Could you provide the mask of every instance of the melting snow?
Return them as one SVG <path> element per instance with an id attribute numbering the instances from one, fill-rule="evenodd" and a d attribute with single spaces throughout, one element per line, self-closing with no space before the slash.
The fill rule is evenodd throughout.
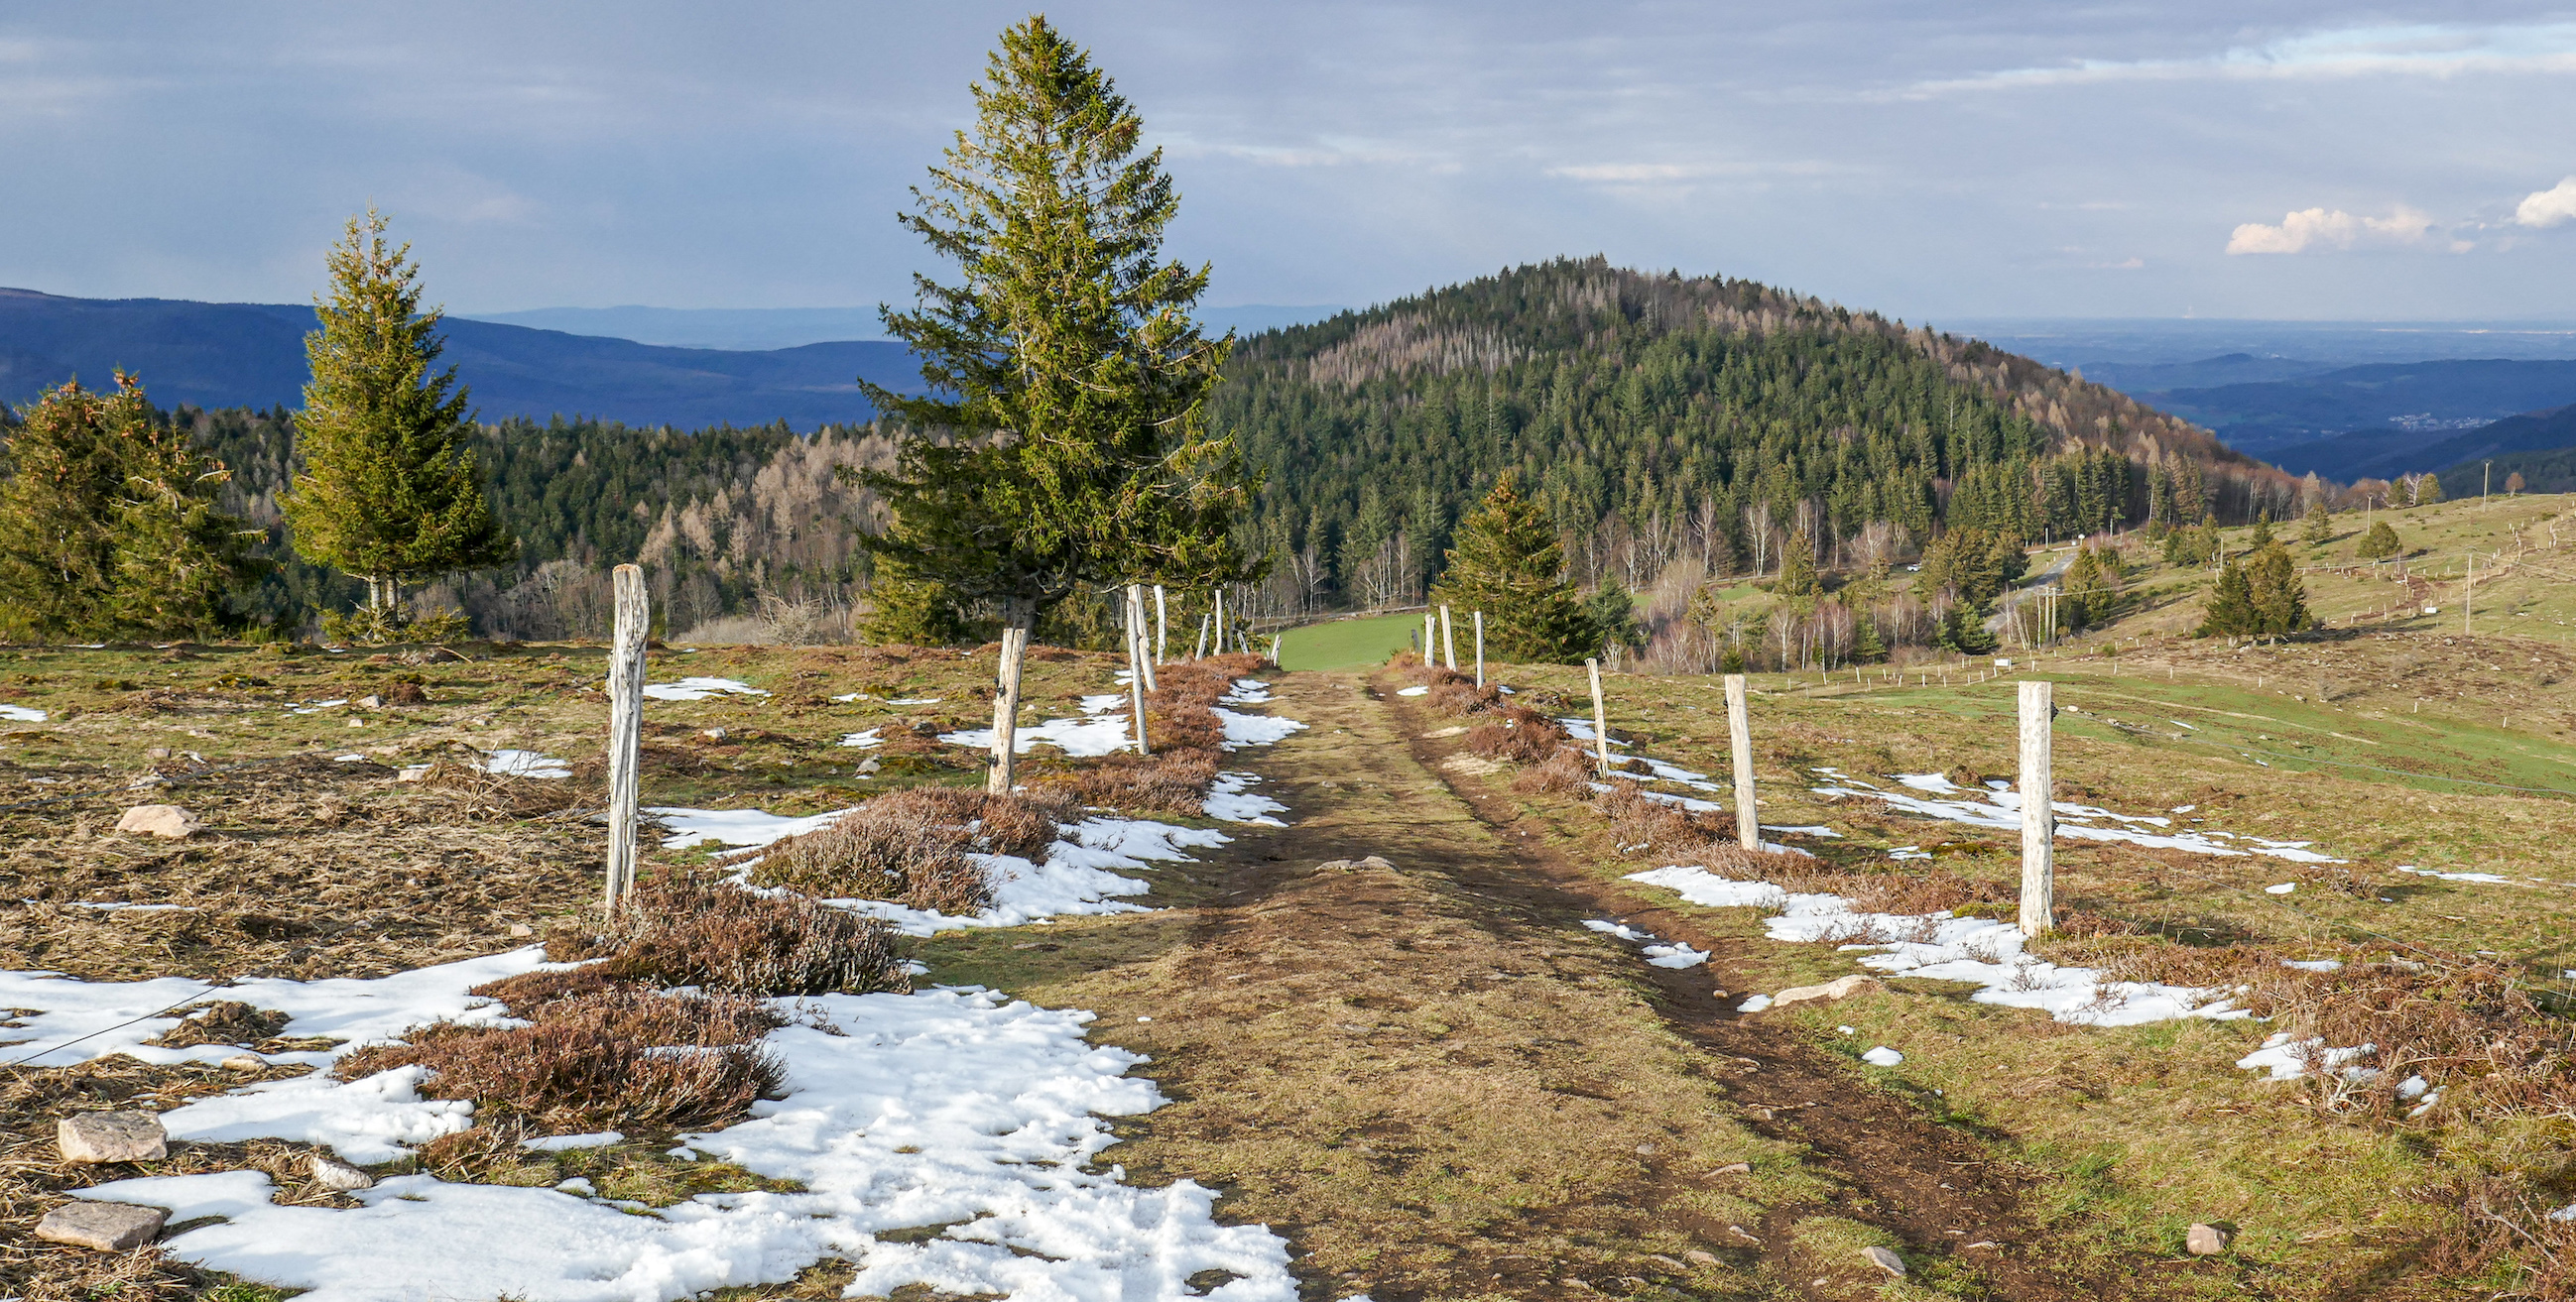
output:
<path id="1" fill-rule="evenodd" d="M 1260 780 L 1253 773 L 1227 772 L 1220 774 L 1202 800 L 1205 816 L 1225 822 L 1271 826 L 1285 826 L 1271 815 L 1286 812 L 1286 805 L 1267 797 L 1250 793 L 1248 789 Z"/>
<path id="2" fill-rule="evenodd" d="M 2053 802 L 2058 837 L 2128 843 L 2216 856 L 2258 855 L 2305 863 L 2346 862 L 2308 849 L 2314 842 L 2273 840 L 2212 830 L 2185 830 L 2169 834 L 2143 830 L 2170 828 L 2171 820 L 2165 816 L 2121 814 L 2107 809 L 2068 802 Z M 1937 819 L 1995 830 L 2021 830 L 2021 795 L 2010 790 L 1961 788 L 1942 774 L 1895 775 L 1898 784 L 1924 795 L 1909 795 L 1850 780 L 1834 770 L 1815 768 L 1839 784 L 1812 788 L 1817 794 L 1831 796 L 1873 796 L 1898 809 Z M 2222 838 L 2242 845 L 2219 844 Z"/>
<path id="3" fill-rule="evenodd" d="M 567 761 L 532 751 L 516 749 L 504 749 L 491 752 L 479 758 L 474 765 L 479 770 L 493 775 L 551 779 L 570 778 L 571 772 Z"/>
<path id="4" fill-rule="evenodd" d="M 47 712 L 36 708 L 7 704 L 0 704 L 0 720 L 20 722 L 44 722 L 47 718 Z"/>
<path id="5" fill-rule="evenodd" d="M 685 677 L 674 684 L 648 684 L 643 689 L 643 695 L 652 699 L 668 701 L 700 701 L 724 694 L 765 695 L 769 693 L 736 680 L 712 677 Z"/>
<path id="6" fill-rule="evenodd" d="M 872 748 L 881 745 L 880 729 L 872 728 L 864 731 L 847 734 L 840 741 L 839 746 L 854 748 Z"/>
<path id="7" fill-rule="evenodd" d="M 2512 879 L 2496 874 L 2470 872 L 2442 872 L 2423 869 L 2413 866 L 2398 866 L 2395 871 L 2408 874 L 2424 876 L 2447 881 L 2456 881 L 2491 884 L 2509 884 Z"/>
<path id="8" fill-rule="evenodd" d="M 1685 942 L 1663 942 L 1657 936 L 1622 924 L 1599 920 L 1586 920 L 1583 924 L 1586 928 L 1639 944 L 1650 966 L 1679 969 L 1702 965 L 1712 956 L 1711 952 L 1698 951 Z"/>
<path id="9" fill-rule="evenodd" d="M 1401 689 L 1397 692 L 1397 696 L 1408 697 L 1418 697 L 1426 695 L 1430 689 L 1427 685 L 1417 685 Z"/>

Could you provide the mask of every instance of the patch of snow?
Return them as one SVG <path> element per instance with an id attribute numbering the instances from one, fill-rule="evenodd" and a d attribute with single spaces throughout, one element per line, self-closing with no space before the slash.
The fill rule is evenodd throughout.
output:
<path id="1" fill-rule="evenodd" d="M 2443 872 L 2427 870 L 2412 866 L 2399 866 L 2395 871 L 2409 874 L 2429 877 L 2441 880 L 2491 884 L 2509 884 L 2511 879 L 2497 874 L 2468 872 Z"/>
<path id="2" fill-rule="evenodd" d="M 1218 1302 L 1295 1302 L 1286 1242 L 1262 1225 L 1220 1225 L 1212 1214 L 1216 1194 L 1186 1179 L 1156 1189 L 1130 1187 L 1100 1156 L 1118 1141 L 1103 1118 L 1143 1115 L 1166 1102 L 1152 1081 L 1129 1074 L 1142 1056 L 1085 1042 L 1089 1012 L 1044 1010 L 981 990 L 944 989 L 916 995 L 818 996 L 797 1003 L 841 1035 L 800 1023 L 772 1032 L 767 1042 L 787 1066 L 786 1097 L 755 1104 L 751 1121 L 686 1139 L 690 1149 L 805 1188 L 709 1195 L 665 1209 L 628 1211 L 557 1189 L 451 1184 L 426 1175 L 391 1176 L 353 1195 L 357 1209 L 276 1206 L 267 1176 L 255 1171 L 126 1180 L 81 1190 L 82 1197 L 170 1208 L 174 1222 L 223 1217 L 162 1244 L 174 1258 L 304 1293 L 309 1302 L 383 1302 L 420 1297 L 521 1297 L 533 1302 L 659 1302 L 719 1288 L 783 1282 L 827 1254 L 857 1263 L 853 1294 L 879 1296 L 913 1284 L 946 1293 L 1065 1299 L 1210 1297 Z M 950 1228 L 918 1242 L 879 1242 L 880 1232 L 939 1224 Z M 1238 1277 L 1201 1295 L 1184 1282 L 1207 1270 Z"/>
<path id="3" fill-rule="evenodd" d="M 2338 863 L 2346 861 L 2312 851 L 2310 841 L 2281 841 L 2208 830 L 2144 831 L 2171 827 L 2171 820 L 2163 816 L 2126 814 L 2070 802 L 2053 802 L 2056 834 L 2061 838 L 2128 843 L 2216 856 L 2258 855 L 2305 863 Z M 1831 796 L 1875 796 L 1897 809 L 1936 819 L 1994 830 L 2019 832 L 2021 825 L 2021 795 L 2009 790 L 1974 790 L 1957 786 L 1942 774 L 1894 775 L 1899 784 L 1923 795 L 1910 795 L 1851 782 L 1812 788 L 1817 794 Z M 2219 839 L 2247 842 L 2246 847 L 2219 844 Z"/>
<path id="4" fill-rule="evenodd" d="M 1013 746 L 1015 754 L 1024 754 L 1040 743 L 1052 745 L 1073 757 L 1093 757 L 1133 748 L 1127 714 L 1101 714 L 1090 717 L 1051 719 L 1037 725 L 1016 728 Z M 940 742 L 990 750 L 995 740 L 991 727 L 939 735 Z"/>
<path id="5" fill-rule="evenodd" d="M 1307 724 L 1291 719 L 1241 713 L 1220 707 L 1211 707 L 1221 722 L 1223 729 L 1222 749 L 1230 751 L 1249 745 L 1265 745 L 1275 743 L 1298 731 L 1306 730 Z"/>
<path id="6" fill-rule="evenodd" d="M 938 697 L 926 698 L 890 698 L 885 702 L 890 705 L 914 706 L 940 703 L 945 699 Z"/>
<path id="7" fill-rule="evenodd" d="M 2336 1072 L 2352 1079 L 2362 1079 L 2377 1073 L 2375 1068 L 2346 1066 L 2351 1061 L 2375 1052 L 2375 1045 L 2368 1044 L 2352 1047 L 2325 1047 L 2321 1038 L 2295 1041 L 2288 1032 L 2272 1034 L 2257 1050 L 2237 1061 L 2240 1070 L 2268 1070 L 2268 1079 L 2278 1082 L 2299 1079 L 2309 1074 L 2312 1066 Z"/>
<path id="8" fill-rule="evenodd" d="M 679 807 L 647 807 L 640 812 L 658 821 L 665 829 L 664 848 L 687 848 L 711 843 L 740 848 L 765 846 L 785 838 L 817 830 L 850 811 L 846 808 L 808 816 L 773 815 L 757 810 L 714 810 Z"/>
<path id="9" fill-rule="evenodd" d="M 567 761 L 532 751 L 517 749 L 504 749 L 491 752 L 479 758 L 473 767 L 492 775 L 550 779 L 570 778 L 571 772 Z"/>
<path id="10" fill-rule="evenodd" d="M 1757 1013 L 1766 1009 L 1772 1005 L 1773 999 L 1770 995 L 1755 994 L 1742 1001 L 1737 1007 L 1738 1013 Z"/>
<path id="11" fill-rule="evenodd" d="M 1228 693 L 1222 699 L 1225 703 L 1238 704 L 1255 704 L 1268 703 L 1274 699 L 1268 692 L 1269 683 L 1249 678 L 1240 678 L 1232 681 Z"/>
<path id="12" fill-rule="evenodd" d="M 1397 695 L 1403 697 L 1418 697 L 1426 695 L 1430 688 L 1426 685 L 1417 685 L 1398 690 Z"/>
<path id="13" fill-rule="evenodd" d="M 1869 951 L 1859 963 L 1886 974 L 1965 982 L 1981 987 L 1971 997 L 1980 1002 L 2044 1010 L 2061 1022 L 2108 1026 L 2131 1025 L 2191 1016 L 2227 1020 L 2250 1016 L 2214 991 L 2140 982 L 2102 982 L 2097 971 L 2048 963 L 2023 953 L 2023 935 L 2013 923 L 1947 914 L 1896 915 L 1859 912 L 1848 899 L 1827 893 L 1791 893 L 1769 882 L 1732 880 L 1695 866 L 1671 866 L 1627 875 L 1629 879 L 1674 890 L 1686 901 L 1706 907 L 1749 907 L 1769 912 L 1764 925 L 1770 939 L 1796 943 L 1840 941 L 1844 949 Z"/>
<path id="14" fill-rule="evenodd" d="M 289 706 L 289 712 L 298 715 L 308 715 L 322 710 L 345 706 L 350 702 L 345 698 L 309 702 L 301 706 Z"/>
<path id="15" fill-rule="evenodd" d="M 872 728 L 864 731 L 851 733 L 842 736 L 839 746 L 849 748 L 873 748 L 882 744 L 880 733 L 882 728 Z"/>
<path id="16" fill-rule="evenodd" d="M 361 762 L 368 758 L 364 753 L 351 753 L 335 756 L 333 762 Z"/>
<path id="17" fill-rule="evenodd" d="M 700 701 L 727 694 L 765 696 L 769 693 L 736 680 L 712 677 L 685 677 L 675 683 L 645 685 L 643 695 L 650 699 L 681 702 Z"/>
<path id="18" fill-rule="evenodd" d="M 620 1131 L 607 1131 L 592 1133 L 551 1136 L 524 1140 L 519 1147 L 533 1151 L 562 1151 L 603 1147 L 622 1142 L 625 1137 Z"/>
<path id="19" fill-rule="evenodd" d="M 1242 772 L 1225 772 L 1220 774 L 1201 800 L 1206 817 L 1226 822 L 1271 826 L 1285 826 L 1273 815 L 1286 812 L 1287 806 L 1268 797 L 1250 793 L 1249 788 L 1260 780 L 1255 774 Z"/>
<path id="20" fill-rule="evenodd" d="M 831 696 L 830 700 L 841 703 L 848 703 L 862 700 L 871 699 L 868 693 L 860 692 L 852 692 L 845 694 Z"/>
<path id="21" fill-rule="evenodd" d="M 1877 1046 L 1862 1054 L 1861 1061 L 1875 1066 L 1892 1067 L 1900 1064 L 1904 1060 L 1901 1052 L 1884 1046 Z"/>
<path id="22" fill-rule="evenodd" d="M 1116 897 L 1147 894 L 1151 884 L 1119 872 L 1146 869 L 1154 862 L 1192 862 L 1185 848 L 1211 848 L 1232 839 L 1215 829 L 1191 829 L 1151 820 L 1093 817 L 1062 830 L 1041 864 L 1013 855 L 975 855 L 994 883 L 994 904 L 980 913 L 964 916 L 911 908 L 886 901 L 839 899 L 830 903 L 883 919 L 903 934 L 926 937 L 947 930 L 1020 926 L 1058 916 L 1150 911 L 1149 907 Z"/>
<path id="23" fill-rule="evenodd" d="M 2282 967 L 2313 972 L 2333 972 L 2341 970 L 2345 964 L 2340 960 L 2324 959 L 2322 960 L 2282 960 Z"/>
<path id="24" fill-rule="evenodd" d="M 46 711 L 37 708 L 6 704 L 0 704 L 0 720 L 19 722 L 44 722 L 48 716 Z"/>
<path id="25" fill-rule="evenodd" d="M 2273 895 L 2287 895 L 2293 893 L 2295 889 L 2295 883 L 2280 883 L 2267 886 L 2264 889 L 2265 893 Z"/>
<path id="26" fill-rule="evenodd" d="M 1654 966 L 1672 969 L 1681 969 L 1705 964 L 1713 953 L 1696 950 L 1686 942 L 1664 942 L 1654 934 L 1636 929 L 1621 923 L 1593 919 L 1584 921 L 1583 927 L 1640 945 L 1648 963 Z"/>

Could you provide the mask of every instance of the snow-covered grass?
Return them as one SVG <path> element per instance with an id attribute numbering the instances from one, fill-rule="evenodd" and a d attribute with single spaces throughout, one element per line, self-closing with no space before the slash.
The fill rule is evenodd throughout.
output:
<path id="1" fill-rule="evenodd" d="M 1619 923 L 1593 918 L 1582 923 L 1587 929 L 1611 935 L 1638 945 L 1650 965 L 1667 968 L 1678 969 L 1704 965 L 1712 954 L 1694 949 L 1686 942 L 1665 942 L 1653 934 Z"/>
<path id="2" fill-rule="evenodd" d="M 700 701 L 727 694 L 738 695 L 764 696 L 770 694 L 736 680 L 713 677 L 685 677 L 675 683 L 645 685 L 643 695 L 650 699 L 679 702 Z"/>
<path id="3" fill-rule="evenodd" d="M 2214 856 L 2264 856 L 2304 863 L 2339 863 L 2345 861 L 2309 849 L 2315 842 L 2274 840 L 2203 828 L 2174 829 L 2172 816 L 2123 814 L 2105 808 L 2053 801 L 2057 837 L 2073 839 L 2126 843 Z M 1835 798 L 1874 797 L 1895 809 L 1935 819 L 1992 830 L 2018 832 L 2022 824 L 2020 794 L 2001 781 L 1991 781 L 1982 790 L 1960 787 L 1943 774 L 1898 774 L 1893 779 L 1907 790 L 1889 790 L 1822 765 L 1812 770 L 1834 780 L 1833 784 L 1811 788 L 1817 794 Z"/>
<path id="4" fill-rule="evenodd" d="M 2226 1020 L 2250 1016 L 2218 992 L 2153 983 L 2105 981 L 2093 969 L 2059 966 L 2025 953 L 2020 929 L 2008 922 L 1938 913 L 1915 915 L 1865 913 L 1840 895 L 1791 893 L 1768 882 L 1731 880 L 1695 866 L 1670 866 L 1628 875 L 1629 879 L 1674 890 L 1685 900 L 1708 908 L 1745 907 L 1766 911 L 1765 930 L 1770 939 L 1793 943 L 1840 942 L 1843 949 L 1862 952 L 1861 965 L 1887 974 L 1973 983 L 1978 1002 L 2044 1010 L 2061 1022 L 2108 1026 L 2129 1025 L 2186 1017 Z"/>
<path id="5" fill-rule="evenodd" d="M 15 722 L 44 722 L 48 717 L 47 711 L 36 708 L 0 703 L 0 720 Z"/>
<path id="6" fill-rule="evenodd" d="M 538 752 L 519 749 L 501 749 L 481 756 L 473 765 L 479 770 L 493 775 L 551 779 L 570 778 L 571 770 L 567 761 Z"/>
<path id="7" fill-rule="evenodd" d="M 1048 1298 L 1181 1298 L 1189 1276 L 1213 1269 L 1238 1277 L 1204 1295 L 1232 1302 L 1292 1302 L 1285 1241 L 1261 1226 L 1220 1226 L 1211 1214 L 1216 1195 L 1185 1179 L 1160 1189 L 1136 1189 L 1096 1161 L 1117 1141 L 1102 1118 L 1139 1115 L 1165 1102 L 1152 1081 L 1128 1074 L 1143 1058 L 1085 1042 L 1090 1013 L 1041 1009 L 975 988 L 910 995 L 824 996 L 781 1004 L 799 1020 L 767 1038 L 786 1068 L 786 1093 L 735 1127 L 685 1137 L 685 1151 L 802 1185 L 801 1191 L 710 1194 L 660 1211 L 595 1199 L 581 1181 L 550 1189 L 453 1184 L 425 1175 L 393 1175 L 354 1195 L 358 1209 L 277 1206 L 268 1176 L 256 1170 L 124 1180 L 79 1191 L 82 1197 L 168 1207 L 173 1223 L 217 1217 L 162 1244 L 174 1257 L 327 1302 L 510 1296 L 537 1302 L 660 1302 L 712 1289 L 784 1281 L 826 1255 L 858 1263 L 854 1292 L 879 1295 L 910 1284 L 949 1293 Z M 332 1143 L 344 1157 L 370 1163 L 464 1122 L 468 1104 L 423 1123 L 413 1067 L 334 1087 L 296 1081 L 253 1087 L 164 1114 L 181 1138 L 279 1137 Z M 321 982 L 290 1030 L 454 1017 L 463 987 L 489 978 L 490 959 L 365 982 Z M 55 980 L 10 995 L 132 1016 L 162 992 Z M 276 1099 L 300 1096 L 338 1090 L 344 1124 L 328 1136 Z M 947 1225 L 918 1242 L 879 1242 L 878 1232 Z M 259 1003 L 295 1002 L 287 981 L 260 990 Z M 563 1147 L 604 1138 L 576 1135 L 550 1142 Z"/>

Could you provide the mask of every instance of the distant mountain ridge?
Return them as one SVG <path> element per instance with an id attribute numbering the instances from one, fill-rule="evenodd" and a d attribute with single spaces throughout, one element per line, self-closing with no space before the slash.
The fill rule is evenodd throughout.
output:
<path id="1" fill-rule="evenodd" d="M 919 391 L 918 367 L 903 344 L 884 341 L 833 342 L 762 351 L 676 348 L 452 317 L 442 322 L 446 362 L 456 366 L 483 421 L 581 415 L 638 426 L 760 425 L 782 420 L 800 431 L 866 422 L 875 414 L 854 382 L 860 375 L 896 391 Z M 118 367 L 139 375 L 155 404 L 209 409 L 295 406 L 306 376 L 303 339 L 316 323 L 311 308 L 299 305 L 221 304 L 159 299 L 91 300 L 0 287 L 0 400 L 19 405 L 72 377 L 103 386 Z"/>
<path id="2" fill-rule="evenodd" d="M 2374 453 L 2429 445 L 2457 432 L 2521 413 L 2576 403 L 2576 360 L 2439 359 L 2407 363 L 2375 363 L 2286 378 L 2137 392 L 2138 398 L 2211 429 L 2232 446 L 2274 461 L 2288 470 L 2351 477 L 2338 463 L 2348 453 L 2340 449 L 2302 448 L 2346 437 L 2369 436 Z"/>

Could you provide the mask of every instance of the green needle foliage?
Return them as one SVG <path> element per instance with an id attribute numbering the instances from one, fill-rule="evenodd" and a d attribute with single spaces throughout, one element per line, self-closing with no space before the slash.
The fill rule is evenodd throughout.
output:
<path id="1" fill-rule="evenodd" d="M 25 411 L 6 445 L 9 476 L 0 486 L 0 637 L 15 640 L 202 638 L 236 631 L 243 622 L 228 610 L 228 598 L 263 568 L 248 555 L 257 531 L 217 510 L 216 497 L 229 471 L 195 450 L 185 432 L 156 420 L 139 383 L 120 372 L 113 395 L 82 389 L 75 380 L 49 392 Z"/>
<path id="2" fill-rule="evenodd" d="M 455 628 L 416 628 L 401 595 L 403 585 L 448 572 L 504 564 L 516 558 L 515 543 L 489 510 L 471 446 L 476 432 L 454 369 L 434 370 L 443 345 L 435 332 L 443 312 L 421 310 L 418 267 L 409 260 L 409 245 L 389 246 L 384 218 L 372 210 L 349 222 L 345 238 L 327 255 L 332 290 L 315 304 L 321 327 L 306 338 L 310 370 L 303 411 L 295 416 L 296 452 L 303 466 L 280 503 L 298 553 L 309 561 L 347 573 L 366 582 L 366 606 L 344 631 L 362 640 L 453 635 Z"/>
<path id="3" fill-rule="evenodd" d="M 1138 153 L 1142 122 L 1085 53 L 1038 16 L 1005 31 L 975 94 L 977 125 L 959 134 L 901 221 L 960 271 L 955 285 L 916 275 L 916 311 L 883 310 L 887 330 L 921 356 L 929 394 L 910 398 L 861 381 L 868 398 L 907 428 L 895 469 L 863 475 L 891 509 L 891 522 L 867 544 L 911 581 L 939 585 L 957 605 L 989 604 L 1002 623 L 1006 698 L 1029 630 L 1044 611 L 1085 586 L 1140 581 L 1193 589 L 1255 577 L 1261 569 L 1234 540 L 1234 523 L 1253 491 L 1230 440 L 1208 435 L 1205 408 L 1232 340 L 1208 341 L 1190 314 L 1210 271 L 1161 260 L 1163 234 L 1179 202 L 1158 150 Z M 1008 750 L 998 746 L 994 782 L 1008 783 Z"/>
<path id="4" fill-rule="evenodd" d="M 1506 470 L 1479 506 L 1461 524 L 1432 599 L 1460 610 L 1483 610 L 1489 648 L 1500 659 L 1524 662 L 1578 662 L 1600 645 L 1605 632 L 1566 576 L 1559 534 L 1541 504 L 1520 494 L 1517 471 Z"/>
<path id="5" fill-rule="evenodd" d="M 2304 592 L 2288 550 L 2258 522 L 2256 547 L 2241 564 L 2232 557 L 2225 562 L 2207 604 L 2198 636 L 2259 636 L 2301 632 L 2315 627 L 2317 622 L 2304 604 Z"/>
<path id="6" fill-rule="evenodd" d="M 2363 560 L 2379 560 L 2397 556 L 2402 550 L 2402 544 L 2397 534 L 2386 521 L 2375 521 L 2365 533 L 2356 548 L 2356 556 Z"/>
<path id="7" fill-rule="evenodd" d="M 2333 523 L 2331 510 L 2322 499 L 2312 504 L 2307 514 L 2301 540 L 2312 546 L 2323 546 L 2332 539 Z"/>

